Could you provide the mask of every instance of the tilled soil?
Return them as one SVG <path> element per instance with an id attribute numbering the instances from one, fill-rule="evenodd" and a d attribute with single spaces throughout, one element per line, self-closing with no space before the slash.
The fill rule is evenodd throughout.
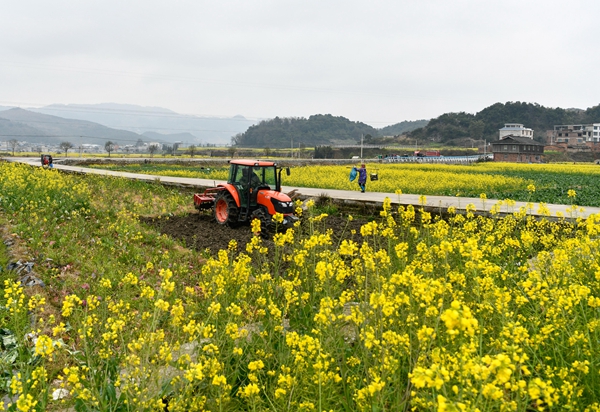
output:
<path id="1" fill-rule="evenodd" d="M 187 215 L 164 217 L 139 217 L 142 222 L 154 227 L 161 233 L 183 242 L 186 247 L 199 251 L 210 251 L 214 256 L 220 249 L 227 249 L 231 239 L 237 240 L 238 250 L 244 250 L 246 244 L 251 240 L 252 236 L 249 224 L 243 224 L 233 228 L 226 225 L 221 225 L 216 222 L 212 214 L 195 212 Z M 342 237 L 346 238 L 352 236 L 352 229 L 355 233 L 354 238 L 360 237 L 360 227 L 368 220 L 364 218 L 356 218 L 349 222 L 347 217 L 333 216 L 328 216 L 321 223 L 317 223 L 320 232 L 330 228 L 333 230 L 333 237 L 337 242 Z M 272 239 L 263 239 L 263 244 L 268 247 L 272 246 Z"/>

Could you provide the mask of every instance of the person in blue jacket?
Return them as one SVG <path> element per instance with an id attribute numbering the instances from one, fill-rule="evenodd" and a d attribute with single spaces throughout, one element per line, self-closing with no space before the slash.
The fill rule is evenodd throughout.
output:
<path id="1" fill-rule="evenodd" d="M 362 193 L 364 193 L 366 189 L 367 175 L 367 171 L 365 165 L 366 164 L 361 164 L 361 166 L 358 170 L 358 183 Z"/>

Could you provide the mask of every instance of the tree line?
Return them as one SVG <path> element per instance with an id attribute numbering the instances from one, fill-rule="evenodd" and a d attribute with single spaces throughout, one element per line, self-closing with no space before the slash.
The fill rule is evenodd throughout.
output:
<path id="1" fill-rule="evenodd" d="M 577 109 L 547 108 L 536 103 L 527 103 L 518 102 L 497 103 L 490 106 L 473 115 L 465 112 L 453 113 L 447 113 L 429 121 L 426 126 L 409 132 L 408 137 L 420 140 L 427 140 L 448 143 L 464 138 L 498 140 L 498 130 L 508 123 L 521 123 L 526 127 L 534 130 L 534 140 L 543 141 L 547 130 L 552 130 L 554 125 L 569 124 L 584 124 L 600 122 L 600 104 L 585 110 Z"/>
<path id="2" fill-rule="evenodd" d="M 235 135 L 232 139 L 232 144 L 241 147 L 258 147 L 287 148 L 340 143 L 353 143 L 360 142 L 361 136 L 370 135 L 378 135 L 378 130 L 364 123 L 351 121 L 346 118 L 329 114 L 322 115 L 313 115 L 308 118 L 285 118 L 275 117 L 274 119 L 262 121 L 258 124 L 248 128 L 246 132 Z"/>
<path id="3" fill-rule="evenodd" d="M 547 130 L 553 129 L 553 125 L 589 123 L 600 122 L 600 105 L 583 110 L 544 107 L 536 103 L 530 103 L 518 102 L 496 103 L 475 114 L 463 112 L 443 114 L 431 120 L 405 121 L 379 129 L 360 122 L 356 122 L 340 116 L 324 115 L 315 115 L 308 117 L 276 118 L 263 121 L 232 137 L 232 145 L 240 147 L 269 148 L 279 148 L 329 146 L 360 143 L 362 137 L 365 143 L 377 143 L 394 144 L 394 138 L 401 144 L 403 138 L 434 142 L 462 147 L 465 141 L 481 140 L 485 139 L 489 141 L 498 139 L 498 130 L 508 123 L 521 123 L 526 127 L 534 130 L 534 138 L 539 141 L 543 141 Z M 386 136 L 393 136 L 392 140 Z"/>

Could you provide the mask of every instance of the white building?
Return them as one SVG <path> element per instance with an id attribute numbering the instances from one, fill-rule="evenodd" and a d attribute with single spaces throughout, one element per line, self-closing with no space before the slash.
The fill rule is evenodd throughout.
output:
<path id="1" fill-rule="evenodd" d="M 525 128 L 523 124 L 511 123 L 507 123 L 503 128 L 499 129 L 499 139 L 501 140 L 505 137 L 511 135 L 517 137 L 524 137 L 528 138 L 533 139 L 533 129 Z"/>
<path id="2" fill-rule="evenodd" d="M 600 142 L 600 123 L 594 123 L 590 125 L 589 124 L 590 129 L 593 134 L 592 133 L 591 139 L 588 139 L 588 141 L 595 142 Z"/>
<path id="3" fill-rule="evenodd" d="M 89 153 L 99 153 L 101 150 L 101 146 L 97 144 L 85 144 L 85 143 L 80 145 L 79 149 L 84 151 L 82 152 Z"/>

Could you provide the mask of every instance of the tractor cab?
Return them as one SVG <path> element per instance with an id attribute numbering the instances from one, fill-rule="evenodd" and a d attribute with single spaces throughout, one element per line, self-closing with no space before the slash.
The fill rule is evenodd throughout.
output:
<path id="1" fill-rule="evenodd" d="M 277 173 L 276 164 L 269 162 L 256 162 L 236 161 L 230 162 L 230 170 L 228 183 L 234 186 L 239 196 L 239 201 L 240 207 L 256 207 L 257 203 L 257 197 L 259 190 L 267 190 L 280 191 L 280 185 Z"/>

